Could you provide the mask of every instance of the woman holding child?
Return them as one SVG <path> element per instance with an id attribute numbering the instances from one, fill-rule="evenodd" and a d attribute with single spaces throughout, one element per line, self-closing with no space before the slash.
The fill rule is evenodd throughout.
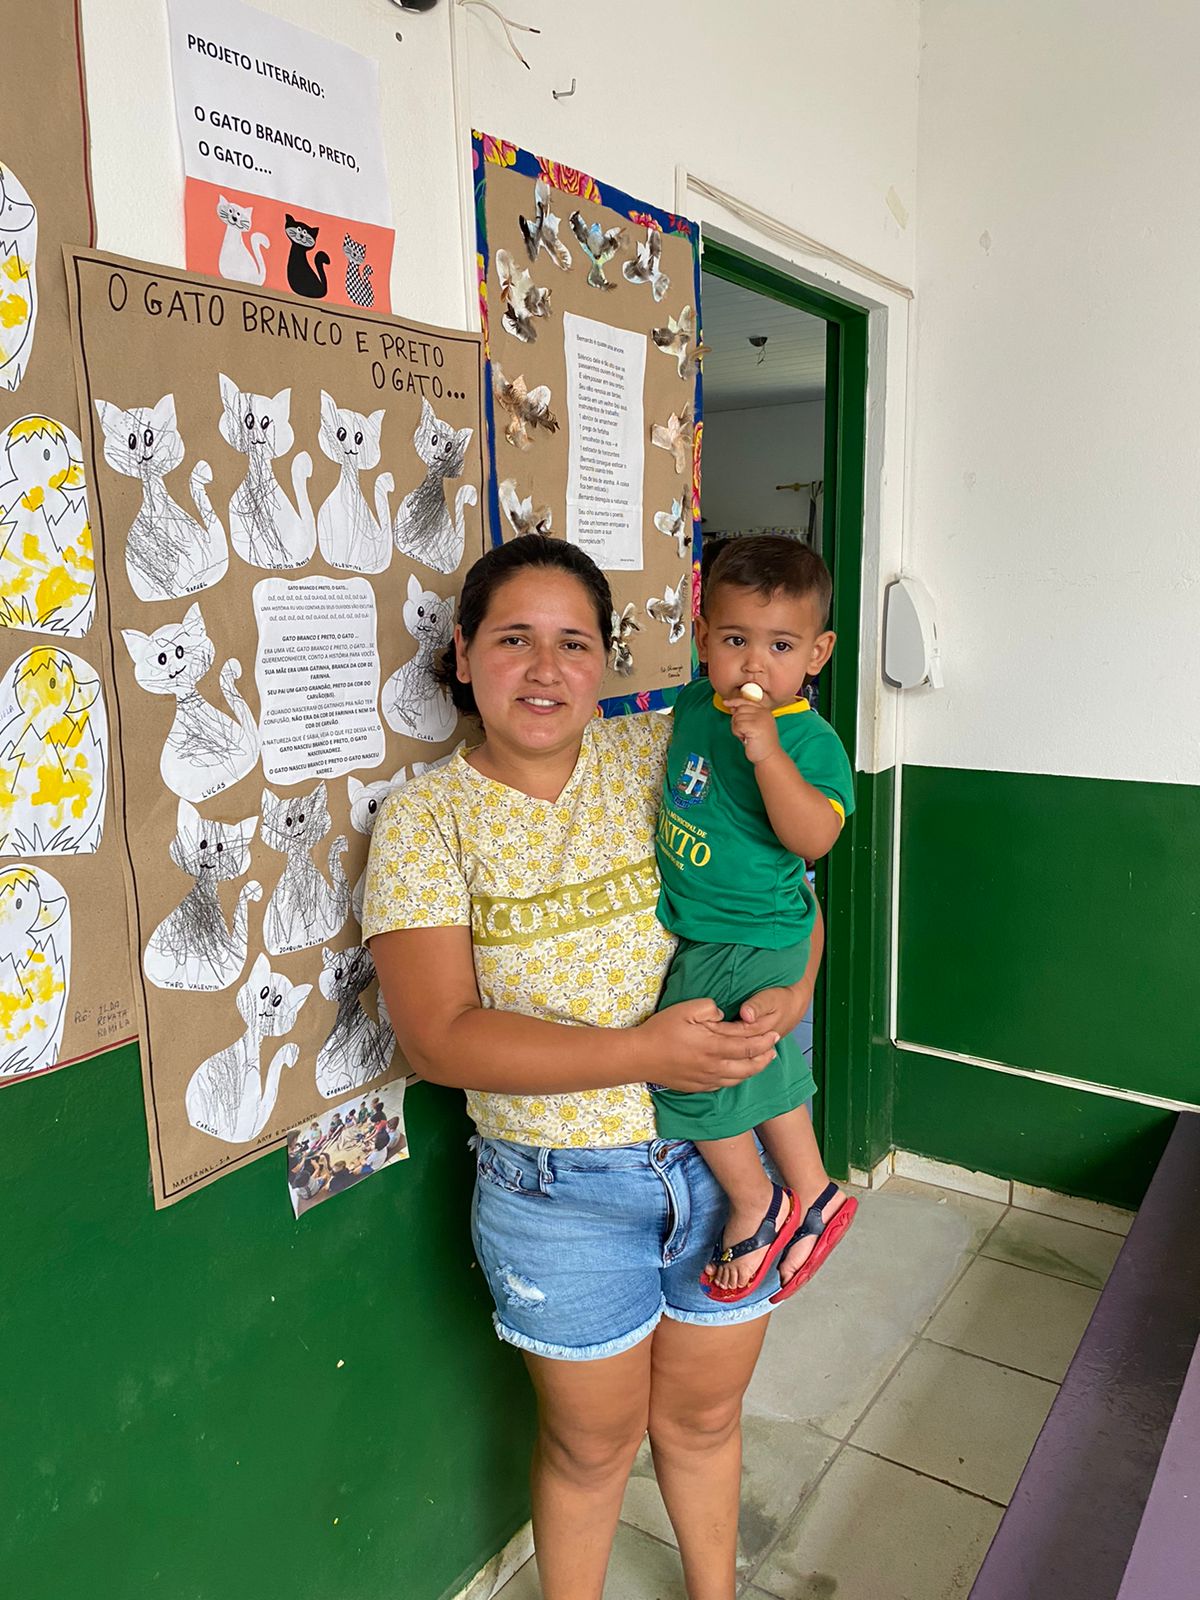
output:
<path id="1" fill-rule="evenodd" d="M 431 1081 L 465 1088 L 478 1133 L 475 1248 L 495 1300 L 497 1334 L 523 1350 L 540 1406 L 532 1484 L 538 1569 L 546 1600 L 599 1600 L 626 1481 L 638 1446 L 648 1430 L 660 1488 L 678 1538 L 690 1600 L 731 1600 L 734 1596 L 742 1398 L 758 1356 L 771 1303 L 809 1276 L 847 1225 L 855 1205 L 826 1180 L 806 1116 L 794 1108 L 812 1084 L 780 1045 L 807 1010 L 821 953 L 821 923 L 801 872 L 769 881 L 782 910 L 772 923 L 770 961 L 742 960 L 755 992 L 741 991 L 699 919 L 683 929 L 694 970 L 671 973 L 680 1001 L 655 1010 L 677 943 L 659 920 L 660 879 L 654 844 L 674 719 L 650 714 L 602 721 L 593 715 L 610 648 L 612 602 L 606 578 L 568 542 L 529 535 L 488 553 L 467 573 L 446 680 L 460 709 L 481 720 L 483 742 L 389 796 L 373 833 L 363 923 L 398 1037 L 411 1063 Z M 850 806 L 849 778 L 798 693 L 832 649 L 824 566 L 796 545 L 766 575 L 719 558 L 705 593 L 712 681 L 688 686 L 679 709 L 711 702 L 762 798 L 761 861 L 772 831 L 783 855 L 824 854 Z M 806 722 L 820 770 L 810 785 L 783 721 Z M 751 1134 L 760 1124 L 787 1188 L 764 1175 Z M 703 1106 L 694 1132 L 657 1132 L 652 1080 L 665 1124 Z M 683 772 L 692 752 L 671 750 L 667 802 L 687 785 Z M 738 601 L 729 617 L 714 617 L 714 600 L 726 592 Z M 730 1091 L 740 1107 L 723 1121 L 717 1111 Z M 761 703 L 738 692 L 748 682 L 764 691 Z M 723 992 L 695 988 L 694 969 Z M 771 1118 L 785 1125 L 776 1142 L 765 1133 Z"/>

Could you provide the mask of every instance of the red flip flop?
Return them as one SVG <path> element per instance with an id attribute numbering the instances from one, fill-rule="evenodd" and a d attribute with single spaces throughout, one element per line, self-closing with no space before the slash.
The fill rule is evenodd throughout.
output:
<path id="1" fill-rule="evenodd" d="M 735 1304 L 752 1295 L 778 1261 L 800 1225 L 799 1209 L 793 1191 L 774 1183 L 772 1201 L 756 1234 L 726 1249 L 719 1243 L 714 1250 L 710 1265 L 725 1265 L 756 1250 L 766 1248 L 767 1254 L 747 1284 L 735 1290 L 728 1290 L 716 1287 L 706 1275 L 700 1275 L 700 1285 L 709 1298 L 721 1304 Z M 788 1201 L 789 1211 L 782 1225 L 775 1232 L 775 1221 L 784 1198 Z"/>
<path id="2" fill-rule="evenodd" d="M 816 1242 L 809 1257 L 783 1287 L 770 1297 L 771 1304 L 779 1304 L 786 1300 L 813 1277 L 848 1230 L 858 1208 L 858 1200 L 852 1196 L 845 1197 L 842 1205 L 829 1221 L 825 1222 L 822 1215 L 824 1206 L 839 1192 L 836 1184 L 831 1182 L 809 1209 L 789 1243 L 793 1245 L 803 1238 L 815 1236 Z"/>

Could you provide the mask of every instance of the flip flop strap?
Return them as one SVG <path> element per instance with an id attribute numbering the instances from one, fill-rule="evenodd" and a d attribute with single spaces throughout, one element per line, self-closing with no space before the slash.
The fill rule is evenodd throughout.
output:
<path id="1" fill-rule="evenodd" d="M 763 1222 L 753 1236 L 729 1247 L 718 1246 L 711 1258 L 715 1264 L 726 1265 L 754 1251 L 770 1247 L 777 1235 L 776 1219 L 786 1195 L 784 1189 L 779 1184 L 773 1184 L 773 1197 Z"/>
<path id="2" fill-rule="evenodd" d="M 828 1224 L 823 1216 L 823 1209 L 838 1192 L 836 1183 L 830 1182 L 826 1188 L 808 1209 L 792 1243 L 804 1236 L 819 1239 Z"/>

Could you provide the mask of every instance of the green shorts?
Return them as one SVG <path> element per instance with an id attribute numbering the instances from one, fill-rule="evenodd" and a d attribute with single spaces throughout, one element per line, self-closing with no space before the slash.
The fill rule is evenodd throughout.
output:
<path id="1" fill-rule="evenodd" d="M 743 1133 L 776 1116 L 802 1106 L 816 1091 L 809 1064 L 793 1035 L 779 1039 L 776 1057 L 760 1072 L 741 1083 L 715 1091 L 690 1093 L 652 1087 L 658 1133 L 664 1139 L 698 1140 L 717 1139 Z M 737 1019 L 741 1004 L 764 988 L 793 984 L 802 977 L 809 958 L 809 941 L 779 950 L 765 950 L 746 945 L 702 943 L 681 939 L 667 976 L 658 1009 L 689 999 L 712 997 L 728 1021 Z"/>

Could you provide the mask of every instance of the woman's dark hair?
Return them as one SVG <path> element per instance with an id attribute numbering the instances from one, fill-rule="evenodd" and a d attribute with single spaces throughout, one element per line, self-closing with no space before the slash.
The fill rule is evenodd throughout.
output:
<path id="1" fill-rule="evenodd" d="M 562 571 L 578 579 L 594 605 L 599 631 L 606 651 L 611 646 L 613 606 L 610 585 L 604 573 L 582 549 L 564 539 L 530 533 L 488 551 L 473 564 L 466 575 L 459 602 L 457 619 L 467 645 L 473 641 L 499 588 L 520 572 L 532 568 Z M 458 712 L 478 717 L 478 710 L 471 685 L 457 678 L 455 648 L 452 640 L 439 657 L 435 675 L 439 684 L 447 689 Z"/>

